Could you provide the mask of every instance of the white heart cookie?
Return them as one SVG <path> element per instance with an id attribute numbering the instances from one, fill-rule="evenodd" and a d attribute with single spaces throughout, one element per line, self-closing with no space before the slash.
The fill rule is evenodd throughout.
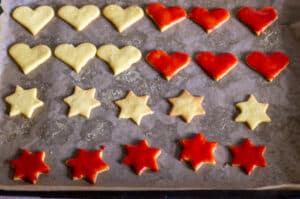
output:
<path id="1" fill-rule="evenodd" d="M 114 75 L 117 75 L 131 67 L 131 65 L 137 62 L 141 59 L 142 55 L 140 51 L 136 47 L 132 46 L 126 46 L 120 49 L 115 46 L 111 44 L 107 44 L 109 45 L 104 45 L 99 48 L 97 52 L 97 56 L 101 59 L 108 63 L 112 69 L 114 73 Z"/>
<path id="2" fill-rule="evenodd" d="M 81 31 L 82 30 L 89 24 L 98 17 L 100 16 L 100 11 L 98 7 L 94 5 L 86 5 L 78 9 L 77 7 L 69 5 L 68 5 L 61 7 L 58 11 L 58 16 L 75 28 L 77 31 Z"/>
<path id="3" fill-rule="evenodd" d="M 87 62 L 95 56 L 97 50 L 95 46 L 93 44 L 87 43 L 83 43 L 75 47 L 71 44 L 62 44 L 56 47 L 54 53 L 56 57 L 68 65 L 72 68 L 78 73 L 79 73 L 82 68 L 87 64 Z"/>
<path id="4" fill-rule="evenodd" d="M 115 25 L 119 32 L 121 32 L 123 31 L 135 23 L 142 18 L 143 18 L 144 14 L 143 9 L 137 6 L 131 6 L 124 9 L 117 5 L 113 4 L 105 7 L 103 11 L 103 15 L 108 19 Z"/>
<path id="5" fill-rule="evenodd" d="M 36 35 L 41 29 L 45 27 L 54 16 L 54 11 L 52 7 L 46 6 L 40 6 L 33 10 L 29 7 L 25 6 L 21 6 L 19 7 L 18 7 L 13 11 L 12 16 L 16 21 L 22 25 L 27 29 L 34 35 Z"/>
<path id="6" fill-rule="evenodd" d="M 17 43 L 10 47 L 8 53 L 9 51 L 10 56 L 12 57 L 22 70 L 24 74 L 28 74 L 29 73 L 47 60 L 51 55 L 51 51 L 49 47 L 45 45 L 38 45 L 32 48 L 30 48 L 27 44 L 21 43 Z"/>

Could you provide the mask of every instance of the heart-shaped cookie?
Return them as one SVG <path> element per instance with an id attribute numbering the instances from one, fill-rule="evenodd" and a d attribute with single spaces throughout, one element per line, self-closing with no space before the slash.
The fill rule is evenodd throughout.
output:
<path id="1" fill-rule="evenodd" d="M 262 8 L 259 10 L 257 10 L 251 7 L 246 7 L 242 8 L 238 11 L 237 16 L 241 22 L 242 22 L 255 32 L 258 36 L 275 21 L 278 17 L 277 11 L 275 8 L 271 7 L 266 7 Z"/>
<path id="2" fill-rule="evenodd" d="M 132 64 L 136 63 L 137 62 L 141 59 L 142 55 L 140 51 L 136 47 L 132 46 L 126 46 L 120 49 L 115 46 L 111 44 L 107 44 L 109 45 L 104 45 L 99 48 L 97 52 L 97 56 L 101 59 L 108 63 L 112 69 L 114 73 L 114 75 L 117 75 L 130 68 Z"/>
<path id="3" fill-rule="evenodd" d="M 62 44 L 56 47 L 54 53 L 56 57 L 68 65 L 72 68 L 78 73 L 79 73 L 82 68 L 87 64 L 87 62 L 95 56 L 97 50 L 95 46 L 93 44 L 87 43 L 83 43 L 75 47 L 71 44 Z"/>
<path id="4" fill-rule="evenodd" d="M 147 54 L 146 59 L 149 64 L 158 71 L 165 76 L 167 80 L 169 80 L 181 70 L 187 66 L 190 61 L 190 58 L 188 54 L 180 52 L 176 52 L 172 54 L 169 55 L 165 52 L 161 50 L 153 50 Z"/>
<path id="5" fill-rule="evenodd" d="M 119 32 L 121 32 L 128 28 L 142 18 L 144 15 L 143 9 L 142 9 L 138 6 L 131 6 L 124 9 L 117 5 L 113 4 L 105 7 L 103 11 L 103 15 L 115 25 Z"/>
<path id="6" fill-rule="evenodd" d="M 179 22 L 185 19 L 187 15 L 186 11 L 182 8 L 178 6 L 166 7 L 163 4 L 159 3 L 150 3 L 146 8 L 146 12 L 152 19 L 159 28 L 161 32 L 165 31 L 165 30 Z"/>
<path id="7" fill-rule="evenodd" d="M 78 31 L 84 30 L 83 29 L 100 15 L 100 11 L 98 7 L 94 5 L 86 5 L 80 8 L 74 7 L 76 6 L 67 5 L 62 7 L 58 10 L 58 16 L 75 28 Z"/>
<path id="8" fill-rule="evenodd" d="M 47 60 L 51 55 L 51 51 L 49 47 L 45 45 L 38 45 L 32 48 L 30 48 L 27 44 L 21 43 L 17 43 L 10 47 L 8 52 L 11 57 L 12 57 L 22 70 L 24 74 L 28 74 L 29 73 Z"/>
<path id="9" fill-rule="evenodd" d="M 286 68 L 289 63 L 289 58 L 286 54 L 279 52 L 274 52 L 267 55 L 261 52 L 252 52 L 247 55 L 246 58 L 246 62 L 251 68 L 255 70 L 262 75 L 268 80 L 271 81 L 277 76 L 278 76 L 281 71 Z"/>
<path id="10" fill-rule="evenodd" d="M 230 14 L 226 9 L 222 8 L 217 8 L 210 10 L 205 9 L 207 8 L 199 7 L 194 7 L 191 11 L 189 15 L 190 19 L 199 25 L 208 33 L 212 32 L 214 30 L 220 26 L 224 23 L 230 18 Z"/>
<path id="11" fill-rule="evenodd" d="M 46 6 L 40 6 L 33 10 L 29 7 L 25 6 L 22 6 L 18 7 L 13 11 L 12 16 L 16 21 L 22 25 L 34 35 L 36 35 L 41 29 L 45 27 L 54 16 L 54 11 L 52 7 Z"/>
<path id="12" fill-rule="evenodd" d="M 237 65 L 238 61 L 237 57 L 234 55 L 230 53 L 221 53 L 217 55 L 214 54 L 210 52 L 199 52 L 201 53 L 197 54 L 195 59 L 198 65 L 211 77 L 215 80 L 217 81 L 223 77 L 231 70 Z"/>

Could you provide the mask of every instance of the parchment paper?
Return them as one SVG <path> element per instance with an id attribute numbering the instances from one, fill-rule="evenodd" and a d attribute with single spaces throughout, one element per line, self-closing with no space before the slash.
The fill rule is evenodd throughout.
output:
<path id="1" fill-rule="evenodd" d="M 81 32 L 77 32 L 56 16 L 37 36 L 33 36 L 11 18 L 11 12 L 16 6 L 25 5 L 35 7 L 39 5 L 52 5 L 56 11 L 61 5 L 70 4 L 78 6 L 93 3 L 102 8 L 108 4 L 114 3 L 124 6 L 137 4 L 143 7 L 153 1 L 139 0 L 118 1 L 76 0 L 4 0 L 2 4 L 4 12 L 0 17 L 0 97 L 0 188 L 15 190 L 71 190 L 170 189 L 258 189 L 281 188 L 299 188 L 300 180 L 300 146 L 299 142 L 300 114 L 300 43 L 296 38 L 295 24 L 300 20 L 300 1 L 296 0 L 198 0 L 190 1 L 180 0 L 160 1 L 167 5 L 179 5 L 189 10 L 194 6 L 201 6 L 210 8 L 223 7 L 228 9 L 232 16 L 229 21 L 208 36 L 198 25 L 189 20 L 185 20 L 161 34 L 147 16 L 123 33 L 120 33 L 102 16 Z M 182 51 L 190 54 L 193 58 L 198 51 L 230 52 L 235 53 L 240 59 L 238 66 L 220 81 L 216 82 L 211 79 L 192 61 L 189 66 L 168 82 L 143 60 L 134 65 L 131 69 L 115 77 L 109 67 L 99 59 L 93 58 L 79 75 L 53 56 L 44 64 L 26 76 L 20 70 L 7 53 L 8 46 L 18 42 L 24 42 L 30 45 L 45 44 L 53 50 L 57 44 L 90 42 L 98 46 L 103 44 L 112 43 L 118 46 L 133 45 L 140 49 L 145 57 L 148 51 L 154 49 L 162 49 L 169 52 Z M 95 186 L 83 180 L 72 182 L 70 170 L 64 165 L 64 161 L 72 156 L 78 148 L 97 149 L 102 145 L 107 145 L 103 158 L 110 166 L 110 171 L 100 174 Z M 181 148 L 177 140 L 192 136 L 201 131 L 209 141 L 216 141 L 220 144 L 215 154 L 217 161 L 215 166 L 205 165 L 195 173 L 189 165 L 178 160 Z M 45 150 L 47 155 L 45 160 L 51 168 L 51 173 L 40 176 L 37 186 L 22 182 L 14 182 L 12 178 L 13 170 L 9 168 L 8 161 L 18 156 L 21 148 L 27 148 L 33 151 Z M 136 144 L 139 139 L 147 139 L 151 146 L 161 148 L 162 152 L 158 159 L 160 171 L 156 173 L 149 171 L 138 177 L 132 169 L 120 163 L 125 154 L 123 144 Z M 266 52 L 281 51 L 289 55 L 291 63 L 271 84 L 244 64 L 245 55 L 254 49 Z M 238 167 L 230 167 L 231 155 L 227 146 L 240 144 L 248 136 L 256 145 L 266 145 L 265 159 L 269 165 L 265 168 L 257 168 L 249 177 Z M 16 84 L 26 88 L 38 87 L 39 98 L 46 104 L 37 111 L 32 119 L 28 120 L 21 116 L 8 118 L 9 106 L 3 101 L 4 97 L 14 92 Z M 261 36 L 257 37 L 236 18 L 236 11 L 243 6 L 251 6 L 255 7 L 270 6 L 276 7 L 279 13 L 279 19 Z M 184 89 L 190 90 L 191 94 L 205 96 L 203 105 L 207 115 L 197 117 L 189 124 L 184 123 L 180 118 L 167 116 L 170 108 L 167 98 L 176 96 Z M 62 99 L 71 94 L 75 84 L 85 89 L 93 87 L 97 89 L 97 97 L 103 105 L 93 110 L 90 120 L 80 117 L 67 118 L 68 107 Z M 252 133 L 245 124 L 232 121 L 239 112 L 235 107 L 235 103 L 246 100 L 253 93 L 260 102 L 269 103 L 268 115 L 273 119 L 271 123 L 261 125 Z M 149 105 L 156 114 L 144 117 L 140 126 L 135 125 L 132 121 L 118 118 L 119 109 L 113 102 L 124 97 L 130 89 L 139 95 L 150 95 Z"/>

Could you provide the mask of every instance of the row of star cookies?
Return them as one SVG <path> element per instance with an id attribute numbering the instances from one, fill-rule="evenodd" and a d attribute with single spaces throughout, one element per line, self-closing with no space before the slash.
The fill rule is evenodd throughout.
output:
<path id="1" fill-rule="evenodd" d="M 84 149 L 79 149 L 73 158 L 67 160 L 66 165 L 71 168 L 73 173 L 72 176 L 73 180 L 76 180 L 84 178 L 90 183 L 95 184 L 99 174 L 110 169 L 108 164 L 103 159 L 103 152 L 106 146 L 101 146 L 100 149 L 91 151 Z M 179 141 L 182 147 L 182 150 L 179 159 L 182 161 L 190 162 L 192 168 L 196 171 L 204 164 L 216 164 L 214 153 L 218 146 L 218 142 L 211 142 L 207 140 L 202 133 L 198 133 L 193 138 L 187 139 L 182 139 Z M 15 169 L 13 177 L 14 180 L 25 180 L 36 185 L 40 173 L 50 173 L 50 167 L 44 162 L 45 154 L 44 150 L 33 153 L 28 150 L 23 149 L 20 156 L 16 159 L 10 161 L 10 166 Z M 123 158 L 122 163 L 129 166 L 133 167 L 137 175 L 141 175 L 146 169 L 150 169 L 155 172 L 159 171 L 157 159 L 161 153 L 161 149 L 149 147 L 147 140 L 142 140 L 136 145 L 132 145 L 126 144 L 124 147 L 128 154 Z M 265 146 L 257 146 L 252 143 L 250 139 L 245 138 L 240 146 L 228 146 L 233 156 L 230 165 L 235 166 L 240 166 L 249 175 L 254 171 L 255 167 L 266 167 L 267 163 L 264 158 Z"/>
<path id="2" fill-rule="evenodd" d="M 93 44 L 89 43 L 83 43 L 75 47 L 71 44 L 62 44 L 57 46 L 54 51 L 55 56 L 73 69 L 78 73 L 87 65 L 88 61 L 95 57 L 95 55 L 109 65 L 113 71 L 115 76 L 127 70 L 141 59 L 142 55 L 139 49 L 133 46 L 126 46 L 119 49 L 118 47 L 112 44 L 101 45 L 97 50 Z M 289 57 L 285 54 L 281 52 L 273 52 L 268 55 L 261 52 L 256 51 L 248 53 L 245 62 L 253 69 L 265 77 L 267 80 L 272 81 L 282 70 L 286 68 L 289 62 Z M 169 80 L 188 65 L 191 59 L 188 54 L 181 52 L 177 52 L 169 54 L 162 50 L 152 50 L 147 54 L 145 58 L 148 63 L 168 80 Z M 51 49 L 45 45 L 38 45 L 31 48 L 26 44 L 22 43 L 18 43 L 11 46 L 8 51 L 10 56 L 11 56 L 26 75 L 45 62 L 51 55 Z M 211 77 L 215 80 L 219 80 L 223 77 L 238 64 L 238 59 L 233 53 L 220 53 L 217 55 L 211 52 L 201 52 L 196 55 L 195 60 L 198 65 Z"/>
<path id="3" fill-rule="evenodd" d="M 37 98 L 37 88 L 25 89 L 17 85 L 15 92 L 4 99 L 11 106 L 9 116 L 15 116 L 21 114 L 25 115 L 27 118 L 31 118 L 35 110 L 43 105 L 43 102 Z M 180 116 L 189 124 L 196 115 L 204 115 L 205 111 L 202 106 L 203 96 L 194 96 L 185 90 L 179 96 L 168 99 L 172 106 L 170 113 L 171 116 Z M 90 118 L 91 110 L 101 105 L 100 101 L 95 98 L 96 89 L 95 88 L 84 90 L 77 86 L 76 86 L 73 94 L 63 99 L 70 107 L 68 116 L 70 117 L 80 115 Z M 149 96 L 137 96 L 134 92 L 130 91 L 125 98 L 115 101 L 115 104 L 119 106 L 121 110 L 119 116 L 121 118 L 132 119 L 135 123 L 139 125 L 143 117 L 147 115 L 153 114 L 153 112 L 147 104 Z M 236 117 L 235 121 L 240 122 L 247 122 L 250 128 L 253 130 L 262 122 L 270 122 L 271 120 L 266 113 L 268 106 L 268 104 L 259 103 L 253 95 L 251 95 L 247 102 L 241 102 L 236 105 L 242 112 Z"/>
<path id="4" fill-rule="evenodd" d="M 54 16 L 54 11 L 52 7 L 48 6 L 40 6 L 33 10 L 27 6 L 20 6 L 13 11 L 12 15 L 14 19 L 35 35 L 43 28 L 47 25 Z M 187 13 L 181 6 L 174 6 L 168 7 L 158 2 L 149 4 L 145 7 L 146 12 L 162 32 L 164 31 L 188 17 Z M 237 16 L 241 22 L 242 22 L 254 31 L 258 36 L 278 18 L 277 10 L 272 7 L 264 7 L 258 10 L 251 7 L 243 7 L 238 11 Z M 93 21 L 100 16 L 100 9 L 94 5 L 85 5 L 80 8 L 70 5 L 65 5 L 58 9 L 57 15 L 73 27 L 78 31 L 82 30 Z M 143 9 L 138 6 L 130 6 L 125 9 L 115 4 L 111 4 L 106 6 L 103 10 L 103 14 L 110 22 L 114 24 L 120 33 L 141 19 L 144 15 Z M 201 7 L 194 7 L 189 14 L 189 18 L 204 29 L 209 33 L 217 28 L 227 21 L 230 17 L 229 11 L 223 8 L 216 8 L 211 10 Z"/>

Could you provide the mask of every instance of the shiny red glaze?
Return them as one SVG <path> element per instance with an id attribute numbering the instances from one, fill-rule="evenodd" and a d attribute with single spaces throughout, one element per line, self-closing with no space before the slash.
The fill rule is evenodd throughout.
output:
<path id="1" fill-rule="evenodd" d="M 217 8 L 210 10 L 207 9 L 202 7 L 194 7 L 191 11 L 189 15 L 190 19 L 192 20 L 199 25 L 208 32 L 208 33 L 212 31 L 228 20 L 230 18 L 230 14 L 226 9 L 222 8 Z"/>
<path id="2" fill-rule="evenodd" d="M 159 3 L 152 3 L 146 6 L 146 12 L 152 19 L 157 25 L 160 29 L 162 31 L 169 26 L 183 19 L 187 16 L 187 14 L 185 10 L 179 6 L 165 7 L 163 4 Z"/>
<path id="3" fill-rule="evenodd" d="M 216 55 L 210 52 L 199 52 L 201 53 L 197 54 L 195 59 L 198 65 L 211 77 L 216 80 L 218 80 L 222 78 L 228 72 L 235 67 L 238 62 L 238 61 L 237 57 L 233 54 L 229 53 L 223 53 Z"/>
<path id="4" fill-rule="evenodd" d="M 241 145 L 239 146 L 231 146 L 229 147 L 233 155 L 232 163 L 230 163 L 234 166 L 241 166 L 249 176 L 252 173 L 256 166 L 265 167 L 266 167 L 267 164 L 263 156 L 265 149 L 266 151 L 266 146 L 256 146 L 251 143 L 250 139 L 245 139 Z"/>
<path id="5" fill-rule="evenodd" d="M 45 155 L 45 151 L 41 151 L 34 153 L 33 153 L 25 149 L 21 151 L 21 155 L 19 158 L 10 161 L 10 166 L 14 168 L 15 169 L 14 174 L 14 179 L 21 179 L 26 180 L 34 184 L 37 182 L 38 177 L 40 173 L 49 173 L 50 169 L 47 164 L 45 164 L 43 159 Z"/>
<path id="6" fill-rule="evenodd" d="M 255 70 L 266 78 L 267 80 L 272 81 L 282 70 L 286 68 L 289 63 L 289 58 L 286 54 L 279 52 L 274 52 L 268 55 L 265 54 L 261 52 L 256 51 L 248 54 L 246 58 L 246 62 L 251 68 Z"/>
<path id="7" fill-rule="evenodd" d="M 241 22 L 242 22 L 250 28 L 258 35 L 259 35 L 269 26 L 278 18 L 277 10 L 275 8 L 271 7 L 266 7 L 259 9 L 261 10 L 256 10 L 255 8 L 249 7 L 244 7 L 239 10 L 237 16 Z"/>
<path id="8" fill-rule="evenodd" d="M 177 52 L 169 55 L 165 52 L 161 50 L 154 50 L 150 52 L 149 52 L 147 56 L 146 57 L 147 62 L 154 68 L 166 77 L 167 80 L 169 80 L 176 74 L 181 70 L 186 67 L 189 62 L 190 62 L 190 58 L 188 54 L 180 52 Z"/>

